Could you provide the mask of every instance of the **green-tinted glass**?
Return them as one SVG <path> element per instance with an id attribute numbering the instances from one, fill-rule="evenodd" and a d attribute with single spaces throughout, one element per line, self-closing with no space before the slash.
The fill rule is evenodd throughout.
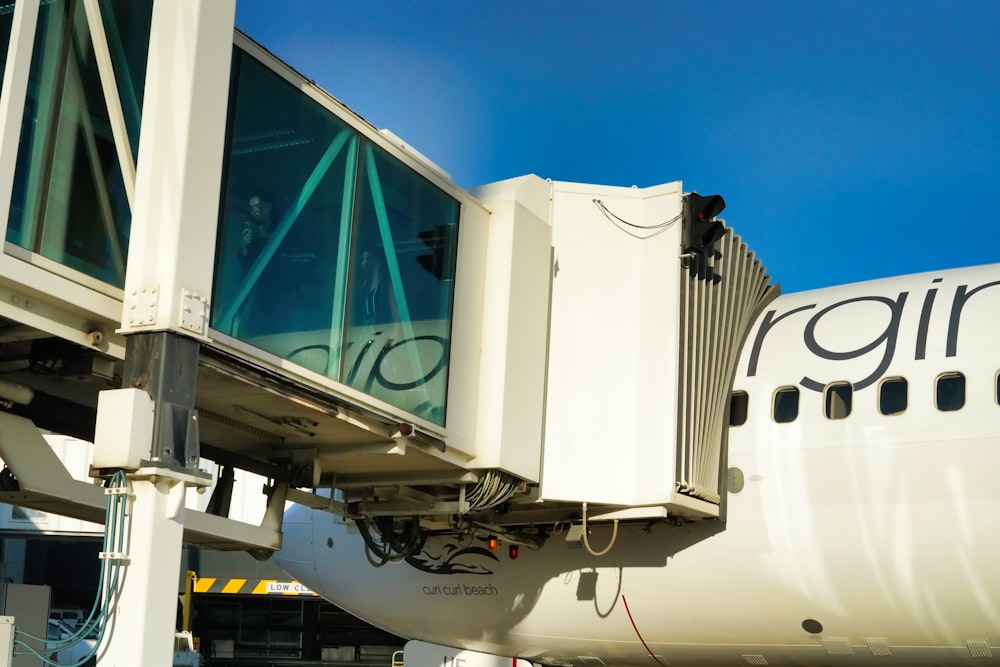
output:
<path id="1" fill-rule="evenodd" d="M 343 370 L 344 382 L 394 405 L 440 424 L 444 419 L 459 208 L 458 202 L 402 163 L 372 144 L 364 145 L 358 212 L 351 269 L 351 294 L 348 318 L 350 325 Z"/>
<path id="2" fill-rule="evenodd" d="M 0 2 L 0 85 L 2 85 L 10 40 L 14 10 L 14 1 Z"/>
<path id="3" fill-rule="evenodd" d="M 123 287 L 131 216 L 86 17 L 83 2 L 59 0 L 41 5 L 35 38 L 6 240 L 108 283 Z M 112 54 L 127 65 L 129 85 L 119 81 L 119 90 L 138 87 L 135 77 L 144 75 L 152 1 L 103 0 L 107 25 L 118 26 L 107 33 Z M 141 99 L 132 95 L 124 105 L 131 108 L 132 124 L 129 130 L 137 142 Z"/>
<path id="4" fill-rule="evenodd" d="M 444 424 L 459 203 L 388 153 L 367 141 L 307 95 L 245 53 L 235 51 L 211 327 L 436 423 Z"/>
<path id="5" fill-rule="evenodd" d="M 124 117 L 134 160 L 137 160 L 140 126 L 153 4 L 152 0 L 99 0 L 100 7 Z"/>
<path id="6" fill-rule="evenodd" d="M 343 305 L 336 293 L 343 293 L 346 257 L 349 240 L 357 141 L 354 131 L 287 82 L 251 58 L 238 52 L 234 59 L 235 88 L 232 94 L 213 304 L 213 328 L 335 379 L 343 328 Z"/>

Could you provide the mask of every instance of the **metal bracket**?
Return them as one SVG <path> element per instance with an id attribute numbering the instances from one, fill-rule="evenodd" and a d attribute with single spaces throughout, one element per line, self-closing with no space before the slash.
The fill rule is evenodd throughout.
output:
<path id="1" fill-rule="evenodd" d="M 179 327 L 183 329 L 202 336 L 206 335 L 208 325 L 209 313 L 208 299 L 186 289 L 182 289 L 181 310 L 179 320 Z"/>
<path id="2" fill-rule="evenodd" d="M 150 326 L 155 324 L 158 305 L 159 292 L 157 286 L 134 289 L 126 294 L 123 307 L 123 323 L 127 323 L 129 328 L 133 327 Z"/>

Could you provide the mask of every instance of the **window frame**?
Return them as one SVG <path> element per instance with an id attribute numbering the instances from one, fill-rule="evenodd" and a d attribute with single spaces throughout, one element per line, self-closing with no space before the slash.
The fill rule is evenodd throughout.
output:
<path id="1" fill-rule="evenodd" d="M 801 392 L 797 386 L 793 385 L 783 385 L 776 388 L 772 394 L 771 409 L 771 418 L 774 423 L 783 424 L 793 423 L 798 417 L 800 413 L 800 406 Z M 778 419 L 777 408 L 779 395 L 793 392 L 796 398 L 795 405 L 795 414 L 789 419 Z"/>
<path id="2" fill-rule="evenodd" d="M 744 390 L 734 390 L 730 393 L 729 406 L 729 412 L 728 425 L 732 428 L 737 428 L 746 424 L 749 416 L 749 393 Z M 742 399 L 742 413 L 737 412 L 733 409 L 735 402 L 738 397 Z M 742 420 L 737 423 L 733 421 L 733 414 L 742 414 Z"/>
<path id="3" fill-rule="evenodd" d="M 853 398 L 854 388 L 852 383 L 848 381 L 834 381 L 825 386 L 823 392 L 823 414 L 828 420 L 837 421 L 845 419 L 849 417 L 853 411 Z M 848 391 L 846 403 L 846 412 L 841 416 L 836 416 L 831 409 L 831 402 L 837 389 L 847 388 Z"/>
<path id="4" fill-rule="evenodd" d="M 900 376 L 890 376 L 882 379 L 878 384 L 877 407 L 880 414 L 884 416 L 898 416 L 903 414 L 908 410 L 909 404 L 909 382 L 907 378 Z M 885 386 L 891 383 L 901 383 L 905 386 L 904 403 L 903 409 L 895 412 L 887 412 L 883 410 L 883 397 L 882 393 Z"/>
<path id="5" fill-rule="evenodd" d="M 965 406 L 968 400 L 967 393 L 966 375 L 960 371 L 947 371 L 936 376 L 934 384 L 934 405 L 937 410 L 941 412 L 956 412 L 962 410 Z M 945 380 L 950 380 L 957 379 L 961 380 L 961 391 L 962 389 L 961 403 L 956 407 L 942 408 L 940 398 L 941 382 Z"/>

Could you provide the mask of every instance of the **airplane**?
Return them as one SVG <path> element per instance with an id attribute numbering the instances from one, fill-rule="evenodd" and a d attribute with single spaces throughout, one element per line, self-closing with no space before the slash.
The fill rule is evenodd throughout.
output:
<path id="1" fill-rule="evenodd" d="M 779 296 L 762 311 L 745 342 L 731 393 L 724 521 L 648 520 L 580 524 L 581 512 L 544 530 L 537 541 L 505 542 L 493 552 L 487 530 L 433 530 L 416 555 L 374 568 L 361 529 L 336 514 L 295 506 L 285 514 L 283 548 L 274 556 L 281 567 L 320 595 L 377 627 L 429 644 L 547 665 L 905 665 L 1000 664 L 1000 494 L 997 479 L 1000 463 L 1000 264 L 890 278 Z M 435 665 L 450 662 L 444 650 Z"/>

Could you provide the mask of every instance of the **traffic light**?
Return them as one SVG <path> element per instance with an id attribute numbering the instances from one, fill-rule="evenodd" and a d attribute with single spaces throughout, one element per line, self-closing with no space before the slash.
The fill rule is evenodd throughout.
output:
<path id="1" fill-rule="evenodd" d="M 715 195 L 703 196 L 693 192 L 684 196 L 683 207 L 683 235 L 685 251 L 692 251 L 703 253 L 714 245 L 725 233 L 725 228 L 722 222 L 715 218 L 725 209 L 725 201 L 721 195 Z"/>

